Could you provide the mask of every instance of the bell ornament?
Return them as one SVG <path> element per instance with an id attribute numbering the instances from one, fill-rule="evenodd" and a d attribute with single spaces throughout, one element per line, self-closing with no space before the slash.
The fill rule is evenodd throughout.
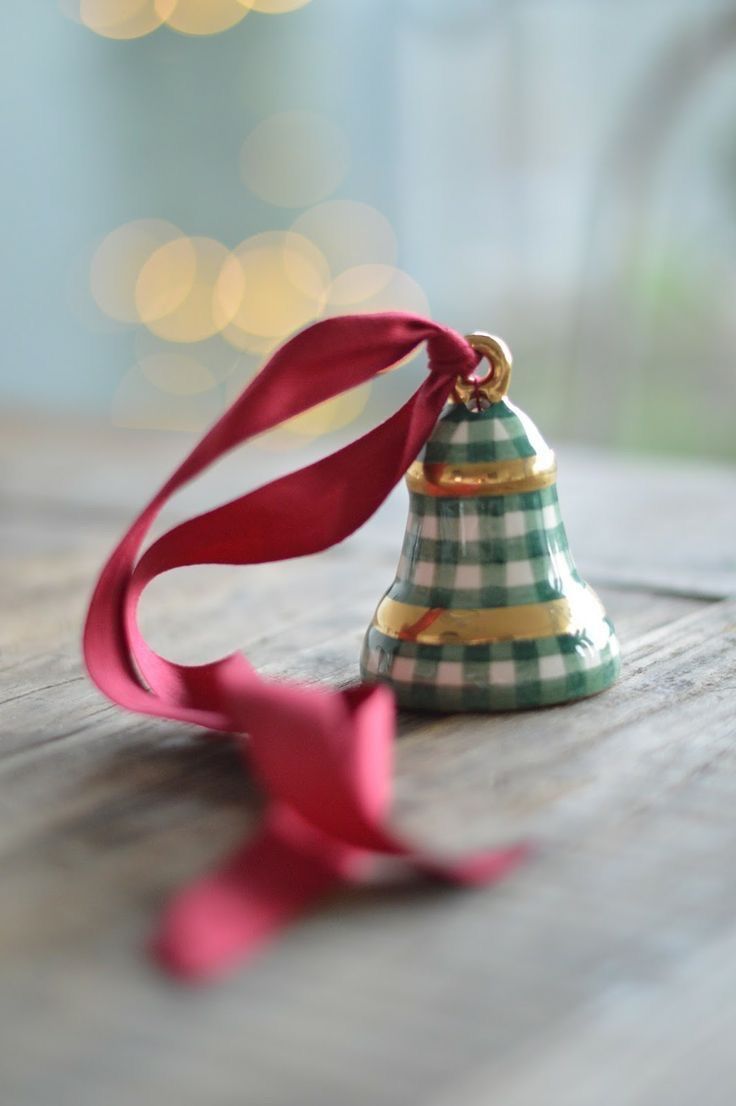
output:
<path id="1" fill-rule="evenodd" d="M 506 398 L 512 357 L 502 340 L 481 332 L 467 337 L 490 366 L 484 379 L 458 380 L 452 397 L 418 459 L 409 468 L 406 478 L 410 495 L 409 514 L 396 577 L 377 608 L 365 638 L 360 662 L 363 679 L 389 683 L 401 707 L 439 711 L 492 711 L 541 707 L 589 696 L 610 687 L 620 671 L 620 651 L 614 628 L 595 592 L 582 579 L 571 556 L 558 502 L 555 456 L 531 420 Z"/>

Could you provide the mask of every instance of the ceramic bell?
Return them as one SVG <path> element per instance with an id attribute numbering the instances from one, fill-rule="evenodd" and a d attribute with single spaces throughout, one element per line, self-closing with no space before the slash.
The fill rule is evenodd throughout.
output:
<path id="1" fill-rule="evenodd" d="M 571 555 L 558 504 L 555 457 L 530 419 L 506 399 L 512 358 L 503 341 L 480 332 L 467 338 L 491 365 L 487 376 L 479 381 L 460 380 L 424 449 L 407 473 L 410 501 L 409 516 L 396 578 L 379 604 L 363 645 L 360 670 L 364 679 L 389 682 L 401 707 L 442 711 L 487 711 L 537 707 L 593 695 L 611 685 L 620 671 L 619 648 L 614 629 L 598 597 L 579 575 Z"/>

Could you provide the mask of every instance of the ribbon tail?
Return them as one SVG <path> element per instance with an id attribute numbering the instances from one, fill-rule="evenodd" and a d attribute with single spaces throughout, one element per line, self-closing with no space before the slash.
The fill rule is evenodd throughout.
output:
<path id="1" fill-rule="evenodd" d="M 220 868 L 186 887 L 166 908 L 151 949 L 160 966 L 172 975 L 190 983 L 206 982 L 222 975 L 237 964 L 251 960 L 287 927 L 314 908 L 342 883 L 354 878 L 366 860 L 367 853 L 324 837 L 317 851 L 313 834 L 300 819 L 293 820 L 287 813 L 286 822 L 299 828 L 295 831 L 270 819 L 258 835 L 241 845 Z M 425 876 L 462 886 L 489 885 L 510 875 L 528 857 L 528 846 L 521 844 L 477 854 L 451 864 L 425 857 L 415 858 L 415 865 Z"/>
<path id="2" fill-rule="evenodd" d="M 172 975 L 189 982 L 204 982 L 221 975 L 238 962 L 245 962 L 259 953 L 280 931 L 312 908 L 352 874 L 360 851 L 323 838 L 317 849 L 313 831 L 282 809 L 275 815 L 271 815 L 255 838 L 249 838 L 216 870 L 196 881 L 175 896 L 166 909 L 150 948 L 157 962 Z"/>

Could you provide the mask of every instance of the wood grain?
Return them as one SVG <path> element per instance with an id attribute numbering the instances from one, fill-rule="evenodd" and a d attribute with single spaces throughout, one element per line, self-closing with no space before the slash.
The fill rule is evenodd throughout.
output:
<path id="1" fill-rule="evenodd" d="M 531 839 L 536 853 L 515 878 L 492 890 L 459 894 L 389 873 L 384 884 L 340 893 L 246 972 L 209 991 L 182 990 L 156 975 L 140 951 L 156 913 L 170 891 L 224 853 L 257 819 L 261 798 L 226 742 L 204 742 L 186 728 L 125 715 L 104 702 L 81 674 L 78 646 L 80 620 L 95 571 L 146 487 L 163 477 L 183 443 L 77 426 L 50 429 L 18 422 L 0 448 L 3 463 L 0 800 L 0 1026 L 0 1101 L 17 1106 L 92 1106 L 176 1101 L 184 1106 L 406 1106 L 486 1105 L 650 1106 L 732 1105 L 731 1041 L 736 1023 L 736 883 L 731 876 L 736 860 L 736 599 L 736 535 L 730 470 L 631 462 L 571 450 L 561 461 L 563 510 L 581 566 L 599 588 L 624 642 L 625 675 L 609 693 L 574 705 L 506 716 L 401 716 L 396 755 L 395 818 L 405 831 L 448 851 L 492 841 Z M 240 645 L 263 670 L 335 685 L 355 680 L 357 649 L 372 607 L 394 572 L 405 508 L 400 494 L 354 540 L 318 558 L 249 570 L 192 570 L 158 584 L 145 604 L 144 623 L 155 645 L 182 660 L 201 660 Z M 57 459 L 55 486 L 41 484 L 40 444 Z M 275 463 L 250 459 L 249 481 L 264 479 Z"/>

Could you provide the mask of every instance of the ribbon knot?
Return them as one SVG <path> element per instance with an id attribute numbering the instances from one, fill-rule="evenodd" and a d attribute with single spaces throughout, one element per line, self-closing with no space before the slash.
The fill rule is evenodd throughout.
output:
<path id="1" fill-rule="evenodd" d="M 480 355 L 458 332 L 446 327 L 437 327 L 435 331 L 427 340 L 427 347 L 429 363 L 428 367 L 430 372 L 436 374 L 467 378 L 471 377 L 480 360 Z"/>

